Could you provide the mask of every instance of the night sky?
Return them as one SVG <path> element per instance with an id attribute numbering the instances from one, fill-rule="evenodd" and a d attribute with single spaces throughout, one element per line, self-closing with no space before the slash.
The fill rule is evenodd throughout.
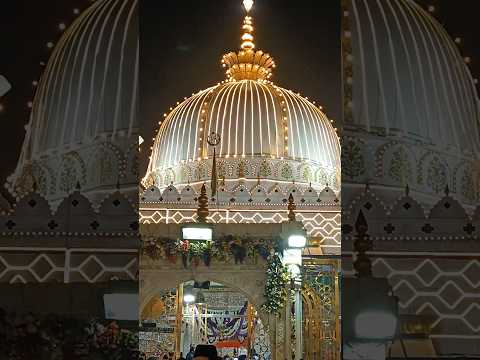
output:
<path id="1" fill-rule="evenodd" d="M 140 0 L 141 52 L 140 116 L 143 136 L 147 141 L 147 151 L 159 119 L 168 108 L 192 93 L 223 80 L 224 74 L 219 62 L 224 52 L 237 50 L 239 46 L 240 28 L 244 15 L 240 0 L 207 0 L 201 1 L 161 0 Z M 257 48 L 270 52 L 277 64 L 272 80 L 278 85 L 297 91 L 324 106 L 328 116 L 334 119 L 341 119 L 340 42 L 340 17 L 339 0 L 256 0 L 253 12 Z M 70 24 L 75 17 L 73 8 L 84 9 L 90 4 L 90 0 L 2 0 L 0 15 L 0 73 L 8 78 L 14 87 L 0 102 L 4 108 L 0 115 L 2 130 L 0 134 L 0 151 L 2 155 L 0 170 L 0 183 L 2 187 L 6 177 L 13 171 L 19 154 L 29 113 L 28 102 L 32 100 L 34 91 L 32 81 L 38 79 L 42 72 L 41 61 L 46 62 L 51 51 L 45 43 L 58 40 L 61 34 L 59 23 Z M 418 0 L 425 5 L 436 5 L 435 15 L 453 36 L 462 38 L 461 50 L 464 55 L 472 57 L 473 74 L 480 74 L 480 38 L 478 34 L 476 2 L 469 0 Z"/>

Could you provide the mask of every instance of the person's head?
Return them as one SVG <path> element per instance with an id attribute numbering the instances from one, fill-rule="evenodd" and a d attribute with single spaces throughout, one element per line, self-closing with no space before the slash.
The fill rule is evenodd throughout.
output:
<path id="1" fill-rule="evenodd" d="M 219 359 L 216 347 L 212 345 L 197 345 L 194 355 L 193 359 L 196 360 L 217 360 Z"/>

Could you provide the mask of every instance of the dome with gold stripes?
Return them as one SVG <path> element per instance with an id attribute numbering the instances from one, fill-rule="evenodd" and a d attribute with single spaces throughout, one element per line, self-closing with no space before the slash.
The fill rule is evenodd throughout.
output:
<path id="1" fill-rule="evenodd" d="M 279 87 L 269 80 L 275 63 L 270 55 L 254 48 L 252 18 L 246 15 L 244 22 L 241 50 L 224 55 L 221 62 L 226 71 L 227 79 L 219 84 L 198 92 L 175 107 L 163 120 L 155 140 L 144 185 L 154 185 L 161 187 L 207 181 L 211 178 L 214 147 L 219 177 L 225 181 L 242 179 L 279 181 L 318 184 L 318 188 L 328 185 L 338 188 L 340 172 L 340 149 L 338 137 L 331 122 L 318 106 L 293 91 Z M 209 139 L 213 134 L 220 141 L 214 146 Z"/>

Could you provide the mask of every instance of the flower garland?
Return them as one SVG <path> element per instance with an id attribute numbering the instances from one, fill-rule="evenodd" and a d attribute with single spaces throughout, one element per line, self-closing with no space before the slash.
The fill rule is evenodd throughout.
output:
<path id="1" fill-rule="evenodd" d="M 153 237 L 146 238 L 142 247 L 142 252 L 154 260 L 165 259 L 175 264 L 180 257 L 185 268 L 192 263 L 197 267 L 201 260 L 206 266 L 210 266 L 211 260 L 214 258 L 223 262 L 228 262 L 232 260 L 237 264 L 243 264 L 246 258 L 253 259 L 259 256 L 265 260 L 267 260 L 272 250 L 277 250 L 280 240 L 275 238 L 261 239 L 254 239 L 246 237 L 234 237 L 229 235 L 210 241 L 193 241 Z"/>
<path id="2" fill-rule="evenodd" d="M 267 272 L 267 278 L 264 291 L 265 302 L 262 307 L 267 312 L 271 314 L 278 315 L 285 304 L 289 291 L 290 276 L 287 267 L 282 264 L 279 254 L 275 252 L 268 257 Z"/>

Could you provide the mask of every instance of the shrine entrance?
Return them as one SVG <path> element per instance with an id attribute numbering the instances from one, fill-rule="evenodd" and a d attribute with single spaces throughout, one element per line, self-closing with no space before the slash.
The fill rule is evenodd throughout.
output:
<path id="1" fill-rule="evenodd" d="M 144 328 L 141 334 L 141 348 L 146 355 L 160 357 L 173 353 L 186 355 L 191 348 L 199 344 L 210 344 L 215 345 L 221 358 L 227 355 L 233 359 L 243 354 L 249 359 L 271 360 L 270 343 L 266 329 L 255 308 L 246 295 L 239 290 L 217 282 L 205 281 L 187 281 L 180 284 L 177 288 L 169 289 L 163 289 L 147 303 L 142 312 L 141 316 Z"/>

